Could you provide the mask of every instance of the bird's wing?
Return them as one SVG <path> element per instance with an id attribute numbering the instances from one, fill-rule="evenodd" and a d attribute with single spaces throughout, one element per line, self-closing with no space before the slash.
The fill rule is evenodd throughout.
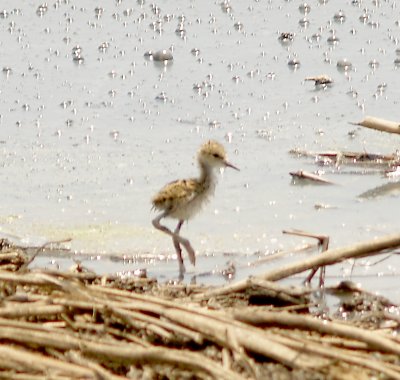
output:
<path id="1" fill-rule="evenodd" d="M 171 210 L 180 205 L 184 203 L 188 203 L 195 198 L 197 193 L 196 191 L 198 186 L 194 179 L 188 179 L 184 180 L 180 180 L 174 181 L 170 183 L 165 186 L 153 197 L 152 201 L 154 208 L 164 210 Z"/>

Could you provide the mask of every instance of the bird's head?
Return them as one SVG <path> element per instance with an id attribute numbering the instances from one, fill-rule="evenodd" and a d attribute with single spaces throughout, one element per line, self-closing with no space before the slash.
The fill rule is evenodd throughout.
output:
<path id="1" fill-rule="evenodd" d="M 221 168 L 229 167 L 234 169 L 239 171 L 239 169 L 228 161 L 227 162 L 226 152 L 223 146 L 219 143 L 213 140 L 209 140 L 201 146 L 198 154 L 198 158 L 201 163 L 210 167 Z"/>

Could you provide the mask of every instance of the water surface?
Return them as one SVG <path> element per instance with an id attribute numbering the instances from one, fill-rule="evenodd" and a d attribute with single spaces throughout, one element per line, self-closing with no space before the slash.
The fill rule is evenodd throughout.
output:
<path id="1" fill-rule="evenodd" d="M 0 209 L 1 231 L 23 244 L 38 245 L 51 240 L 71 238 L 70 251 L 95 256 L 104 254 L 127 255 L 143 258 L 136 263 L 88 260 L 87 264 L 101 273 L 147 267 L 150 274 L 165 279 L 177 277 L 177 265 L 170 239 L 152 228 L 151 196 L 167 182 L 178 178 L 197 175 L 196 150 L 206 140 L 212 138 L 223 142 L 233 163 L 241 168 L 240 172 L 226 170 L 220 181 L 215 197 L 199 216 L 181 229 L 199 253 L 197 271 L 201 273 L 225 267 L 230 259 L 243 266 L 237 273 L 238 278 L 268 270 L 270 265 L 246 268 L 247 263 L 278 249 L 289 250 L 309 240 L 282 235 L 282 229 L 295 228 L 330 235 L 332 248 L 398 231 L 399 191 L 392 191 L 376 197 L 359 197 L 363 193 L 392 182 L 380 173 L 367 174 L 356 168 L 320 168 L 310 159 L 289 155 L 292 148 L 316 151 L 347 150 L 390 154 L 399 148 L 398 136 L 355 127 L 347 122 L 360 120 L 369 115 L 400 121 L 400 78 L 395 62 L 399 57 L 399 25 L 398 10 L 394 1 L 311 1 L 309 14 L 294 1 L 233 1 L 224 4 L 195 1 L 131 1 L 101 2 L 65 0 L 51 2 L 39 9 L 39 3 L 3 0 L 0 18 L 0 47 L 3 53 L 0 91 L 1 202 Z M 394 256 L 375 267 L 372 258 L 359 267 L 360 279 L 352 271 L 352 262 L 328 271 L 335 279 L 351 277 L 374 290 L 400 299 L 391 277 L 398 274 L 398 259 Z M 335 186 L 294 185 L 288 172 L 301 169 L 312 171 L 322 169 Z M 145 52 L 170 49 L 175 59 L 166 66 L 145 58 Z M 334 81 L 331 87 L 319 89 L 304 78 L 327 73 Z M 226 280 L 218 274 L 199 278 L 205 283 L 222 283 Z M 282 32 L 294 33 L 293 42 L 281 43 L 278 38 Z M 342 71 L 336 64 L 345 58 L 352 63 L 351 71 Z M 37 261 L 37 265 L 52 265 L 46 256 Z M 301 64 L 295 68 L 287 64 L 293 58 Z M 316 209 L 314 204 L 328 204 L 332 208 Z M 290 257 L 273 265 L 283 265 Z"/>

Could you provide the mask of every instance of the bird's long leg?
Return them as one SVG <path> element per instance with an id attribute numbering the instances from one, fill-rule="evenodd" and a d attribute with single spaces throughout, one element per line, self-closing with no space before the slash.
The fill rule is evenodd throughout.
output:
<path id="1" fill-rule="evenodd" d="M 184 220 L 180 220 L 175 230 L 174 231 L 175 236 L 173 237 L 173 241 L 174 245 L 179 257 L 181 257 L 181 249 L 180 244 L 176 236 L 179 236 L 180 230 L 184 222 Z M 193 266 L 194 264 L 195 266 L 196 257 L 195 259 L 194 251 L 189 242 L 188 240 L 189 249 L 185 246 L 186 249 L 188 253 L 189 259 Z"/>
<path id="2" fill-rule="evenodd" d="M 165 211 L 155 218 L 152 222 L 153 226 L 157 229 L 167 234 L 173 238 L 174 244 L 175 246 L 175 241 L 183 246 L 186 250 L 189 256 L 190 261 L 194 266 L 195 264 L 195 252 L 190 243 L 189 240 L 186 239 L 182 237 L 177 233 L 172 232 L 172 231 L 165 226 L 160 224 L 160 220 L 166 216 L 168 215 L 168 211 Z M 179 225 L 180 224 L 178 224 L 177 229 Z M 179 228 L 180 229 L 181 225 Z"/>
<path id="3" fill-rule="evenodd" d="M 174 231 L 174 235 L 172 238 L 175 249 L 178 256 L 178 257 L 180 272 L 183 273 L 185 272 L 185 267 L 183 261 L 182 254 L 182 250 L 180 244 L 180 243 L 177 238 L 177 235 L 178 237 L 182 225 L 184 221 L 182 220 L 180 220 L 175 230 Z"/>

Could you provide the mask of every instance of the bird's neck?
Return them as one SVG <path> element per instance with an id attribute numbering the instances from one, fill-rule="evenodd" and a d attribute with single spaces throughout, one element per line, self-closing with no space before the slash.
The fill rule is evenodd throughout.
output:
<path id="1" fill-rule="evenodd" d="M 217 181 L 217 176 L 216 176 L 214 168 L 202 162 L 199 163 L 200 168 L 200 172 L 199 183 L 203 184 L 204 188 L 215 188 Z"/>

